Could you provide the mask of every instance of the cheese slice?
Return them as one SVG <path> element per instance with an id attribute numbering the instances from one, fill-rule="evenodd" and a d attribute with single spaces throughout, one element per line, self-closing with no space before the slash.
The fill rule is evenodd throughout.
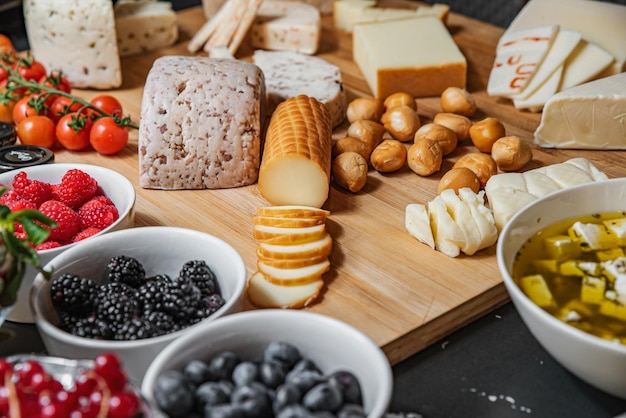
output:
<path id="1" fill-rule="evenodd" d="M 580 32 L 585 40 L 604 49 L 613 55 L 615 62 L 608 70 L 608 75 L 626 71 L 626 6 L 608 2 L 588 0 L 529 0 L 513 20 L 505 33 L 526 29 L 541 25 L 558 25 L 563 29 L 568 29 Z"/>
<path id="2" fill-rule="evenodd" d="M 177 16 L 172 7 L 172 3 L 163 1 L 145 0 L 137 1 L 123 1 L 115 4 L 114 9 L 118 48 L 121 57 L 158 49 L 174 44 L 178 38 L 178 25 Z"/>
<path id="3" fill-rule="evenodd" d="M 552 148 L 591 149 L 626 149 L 626 72 L 596 80 L 562 91 L 551 98 L 546 104 L 543 110 L 541 122 L 534 134 L 536 144 L 543 147 Z"/>
<path id="4" fill-rule="evenodd" d="M 559 32 L 559 25 L 544 25 L 516 31 L 506 31 L 499 40 L 496 49 L 496 56 L 488 80 L 487 93 L 492 96 L 510 97 L 521 93 L 531 81 L 542 64 Z"/>
<path id="5" fill-rule="evenodd" d="M 393 93 L 403 91 L 417 97 L 438 96 L 448 87 L 466 88 L 467 62 L 442 21 L 435 16 L 422 16 L 371 23 L 363 23 L 355 25 L 353 35 L 353 58 L 358 65 L 375 97 L 384 98 Z"/>
<path id="6" fill-rule="evenodd" d="M 312 5 L 296 1 L 278 0 L 264 0 L 261 4 L 254 22 L 250 30 L 250 41 L 253 47 L 262 49 L 300 52 L 306 54 L 315 54 L 319 46 L 321 31 L 321 19 L 319 10 Z"/>
<path id="7" fill-rule="evenodd" d="M 117 43 L 113 6 L 111 0 L 23 0 L 24 19 L 31 52 L 49 71 L 62 71 L 73 87 L 107 89 L 118 87 L 122 84 L 122 75 Z"/>
<path id="8" fill-rule="evenodd" d="M 378 1 L 374 0 L 336 0 L 333 5 L 333 18 L 335 28 L 343 31 L 352 32 L 353 26 L 358 20 L 364 9 L 374 7 Z"/>
<path id="9" fill-rule="evenodd" d="M 526 109 L 533 112 L 537 112 L 541 111 L 545 103 L 556 93 L 557 93 L 560 85 L 564 67 L 561 64 L 551 75 L 528 97 L 513 100 L 514 106 L 518 109 Z"/>
<path id="10" fill-rule="evenodd" d="M 592 80 L 612 65 L 615 61 L 614 57 L 605 50 L 583 39 L 582 39 L 565 61 L 559 91 L 567 89 Z"/>
<path id="11" fill-rule="evenodd" d="M 251 303 L 258 308 L 270 308 L 295 309 L 305 307 L 314 302 L 318 297 L 324 285 L 323 279 L 319 279 L 305 284 L 290 286 L 279 285 L 269 282 L 260 272 L 256 272 L 248 279 L 247 295 Z"/>

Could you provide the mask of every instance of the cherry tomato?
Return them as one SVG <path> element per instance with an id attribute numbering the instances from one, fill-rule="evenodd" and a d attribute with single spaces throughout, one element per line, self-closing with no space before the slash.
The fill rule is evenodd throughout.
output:
<path id="1" fill-rule="evenodd" d="M 27 80 L 33 80 L 38 81 L 42 77 L 46 75 L 46 69 L 42 63 L 34 59 L 31 60 L 27 60 L 26 59 L 27 63 L 21 59 L 17 67 L 18 74 L 23 78 Z"/>
<path id="2" fill-rule="evenodd" d="M 111 155 L 116 154 L 122 151 L 128 142 L 128 128 L 119 126 L 112 117 L 103 117 L 96 120 L 93 124 L 90 133 L 90 145 L 98 152 L 105 155 Z"/>
<path id="3" fill-rule="evenodd" d="M 55 71 L 40 78 L 38 82 L 43 85 L 49 87 L 68 93 L 72 92 L 71 91 L 71 84 L 63 74 Z"/>
<path id="4" fill-rule="evenodd" d="M 23 119 L 29 116 L 43 114 L 45 109 L 38 109 L 37 106 L 32 106 L 37 99 L 37 95 L 28 95 L 19 99 L 16 103 L 14 107 L 12 112 L 13 120 L 15 124 L 19 124 Z"/>
<path id="5" fill-rule="evenodd" d="M 65 148 L 72 151 L 80 151 L 86 149 L 90 144 L 90 131 L 93 123 L 89 117 L 85 115 L 77 113 L 68 113 L 60 118 L 56 126 L 56 137 L 59 143 Z"/>
<path id="6" fill-rule="evenodd" d="M 52 148 L 55 141 L 56 129 L 55 124 L 49 117 L 38 115 L 33 115 L 25 118 L 17 124 L 17 135 L 22 144 L 40 146 L 48 148 Z"/>
<path id="7" fill-rule="evenodd" d="M 0 35 L 0 53 L 12 52 L 16 52 L 13 44 L 11 40 L 8 36 L 1 34 Z"/>
<path id="8" fill-rule="evenodd" d="M 76 112 L 82 108 L 81 104 L 77 102 L 73 102 L 73 100 L 65 96 L 56 96 L 49 109 L 49 116 L 57 123 L 61 117 L 69 113 Z"/>
<path id="9" fill-rule="evenodd" d="M 123 109 L 121 104 L 114 96 L 104 94 L 96 96 L 90 100 L 90 104 L 100 109 L 106 113 L 110 115 L 116 115 L 121 117 L 123 114 Z M 97 116 L 97 112 L 91 111 L 92 112 Z"/>
<path id="10" fill-rule="evenodd" d="M 13 115 L 12 113 L 16 103 L 16 101 L 11 100 L 5 103 L 4 104 L 1 100 L 0 103 L 0 122 L 11 123 L 13 123 Z"/>

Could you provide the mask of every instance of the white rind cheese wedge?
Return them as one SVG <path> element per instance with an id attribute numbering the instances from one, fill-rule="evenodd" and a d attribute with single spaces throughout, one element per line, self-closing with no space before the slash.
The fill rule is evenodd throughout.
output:
<path id="1" fill-rule="evenodd" d="M 544 106 L 541 122 L 534 134 L 536 145 L 548 148 L 583 149 L 611 150 L 616 149 L 626 149 L 626 72 L 586 83 L 563 91 L 553 96 Z"/>
<path id="2" fill-rule="evenodd" d="M 262 273 L 256 271 L 249 279 L 247 287 L 247 294 L 250 301 L 256 308 L 268 308 L 297 309 L 305 307 L 314 302 L 318 297 L 324 285 L 324 281 L 320 279 L 302 285 L 292 286 L 283 286 L 272 283 L 265 279 Z"/>
<path id="3" fill-rule="evenodd" d="M 31 52 L 49 71 L 62 71 L 73 87 L 84 88 L 109 89 L 119 87 L 122 83 L 122 74 L 116 34 L 113 6 L 111 0 L 23 0 L 24 19 Z"/>
<path id="4" fill-rule="evenodd" d="M 430 224 L 430 218 L 426 206 L 422 204 L 413 203 L 415 204 L 407 204 L 405 211 L 405 226 L 410 234 L 421 242 L 426 244 L 435 250 L 435 243 Z"/>
<path id="5" fill-rule="evenodd" d="M 318 51 L 321 33 L 321 19 L 319 10 L 312 5 L 296 1 L 276 0 L 264 0 L 261 4 L 255 20 L 250 29 L 250 41 L 253 47 L 268 50 L 291 51 L 312 55 Z"/>

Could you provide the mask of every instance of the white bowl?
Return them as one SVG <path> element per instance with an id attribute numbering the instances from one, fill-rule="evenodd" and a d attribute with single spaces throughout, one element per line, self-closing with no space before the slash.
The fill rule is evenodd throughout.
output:
<path id="1" fill-rule="evenodd" d="M 112 200 L 119 212 L 119 218 L 111 225 L 96 235 L 104 234 L 113 231 L 132 227 L 134 222 L 136 194 L 132 183 L 124 176 L 113 170 L 98 166 L 86 164 L 53 163 L 18 169 L 0 174 L 0 185 L 6 185 L 9 189 L 16 174 L 22 171 L 27 172 L 28 178 L 54 184 L 60 182 L 64 174 L 71 169 L 79 169 L 87 173 L 97 181 L 106 195 Z M 24 323 L 33 323 L 34 321 L 28 302 L 28 298 L 33 281 L 38 272 L 32 266 L 28 265 L 18 293 L 17 300 L 6 320 Z M 37 252 L 43 265 L 47 264 L 51 259 L 77 244 L 76 243 Z"/>
<path id="2" fill-rule="evenodd" d="M 507 290 L 522 319 L 539 343 L 561 364 L 572 373 L 592 385 L 613 395 L 626 399 L 626 346 L 599 338 L 575 328 L 557 319 L 536 305 L 524 294 L 511 277 L 511 270 L 518 251 L 528 238 L 540 230 L 557 222 L 571 218 L 599 213 L 608 213 L 626 210 L 626 178 L 621 178 L 586 184 L 562 190 L 546 196 L 528 205 L 515 215 L 505 226 L 500 235 L 497 246 L 497 262 Z"/>
<path id="3" fill-rule="evenodd" d="M 117 231 L 91 238 L 65 251 L 50 261 L 45 267 L 54 270 L 53 278 L 65 273 L 71 273 L 101 281 L 108 261 L 113 256 L 124 255 L 136 258 L 143 264 L 147 275 L 164 274 L 176 277 L 184 263 L 192 259 L 205 260 L 216 276 L 223 297 L 226 301 L 225 305 L 207 318 L 194 325 L 179 331 L 157 337 L 130 341 L 97 340 L 75 336 L 58 328 L 58 317 L 50 297 L 50 281 L 45 280 L 41 274 L 37 276 L 33 285 L 30 300 L 37 327 L 49 355 L 73 358 L 95 358 L 97 354 L 107 351 L 116 352 L 122 360 L 130 377 L 139 383 L 152 360 L 167 344 L 185 334 L 199 332 L 205 324 L 224 315 L 240 311 L 243 305 L 243 296 L 246 280 L 246 266 L 240 254 L 228 243 L 210 234 L 183 228 L 157 226 L 153 227 L 138 227 Z"/>
<path id="4" fill-rule="evenodd" d="M 391 367 L 384 353 L 371 339 L 355 328 L 343 322 L 324 315 L 307 311 L 270 309 L 238 313 L 221 319 L 193 333 L 188 334 L 169 345 L 155 358 L 145 375 L 141 389 L 144 396 L 153 401 L 153 389 L 156 379 L 163 371 L 175 369 L 181 370 L 190 359 L 199 359 L 208 360 L 212 355 L 225 350 L 235 351 L 243 359 L 259 360 L 266 346 L 273 341 L 281 341 L 293 344 L 301 351 L 302 355 L 315 361 L 325 375 L 337 369 L 350 370 L 359 380 L 362 391 L 365 410 L 370 418 L 381 418 L 387 410 L 391 397 L 393 384 Z"/>

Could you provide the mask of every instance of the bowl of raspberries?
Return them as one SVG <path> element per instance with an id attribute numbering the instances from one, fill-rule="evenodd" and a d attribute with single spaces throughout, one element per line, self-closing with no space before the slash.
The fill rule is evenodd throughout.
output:
<path id="1" fill-rule="evenodd" d="M 136 196 L 134 186 L 126 177 L 113 170 L 98 166 L 86 164 L 55 163 L 29 167 L 0 173 L 0 186 L 7 188 L 0 197 L 0 203 L 15 211 L 22 209 L 36 209 L 57 222 L 57 227 L 52 229 L 46 241 L 36 247 L 42 266 L 67 249 L 88 238 L 116 230 L 128 228 L 134 226 L 134 211 Z M 28 265 L 18 293 L 17 299 L 7 319 L 15 322 L 34 323 L 28 302 L 31 285 L 37 273 L 36 269 Z M 18 237 L 25 232 L 17 227 L 15 233 Z"/>
<path id="2" fill-rule="evenodd" d="M 326 315 L 308 311 L 276 309 L 246 311 L 227 316 L 173 342 L 154 359 L 143 379 L 141 390 L 145 398 L 151 400 L 168 418 L 217 417 L 261 417 L 265 418 L 322 417 L 380 418 L 385 415 L 391 398 L 393 382 L 391 367 L 383 351 L 363 332 L 344 322 Z"/>
<path id="3" fill-rule="evenodd" d="M 186 228 L 158 226 L 124 229 L 93 237 L 69 248 L 51 260 L 45 267 L 53 272 L 48 281 L 40 273 L 34 281 L 30 297 L 31 309 L 41 338 L 49 355 L 75 358 L 94 357 L 101 352 L 115 352 L 126 366 L 129 377 L 139 383 L 152 360 L 168 343 L 187 333 L 194 332 L 219 317 L 242 310 L 247 271 L 243 259 L 234 247 L 214 235 Z"/>

